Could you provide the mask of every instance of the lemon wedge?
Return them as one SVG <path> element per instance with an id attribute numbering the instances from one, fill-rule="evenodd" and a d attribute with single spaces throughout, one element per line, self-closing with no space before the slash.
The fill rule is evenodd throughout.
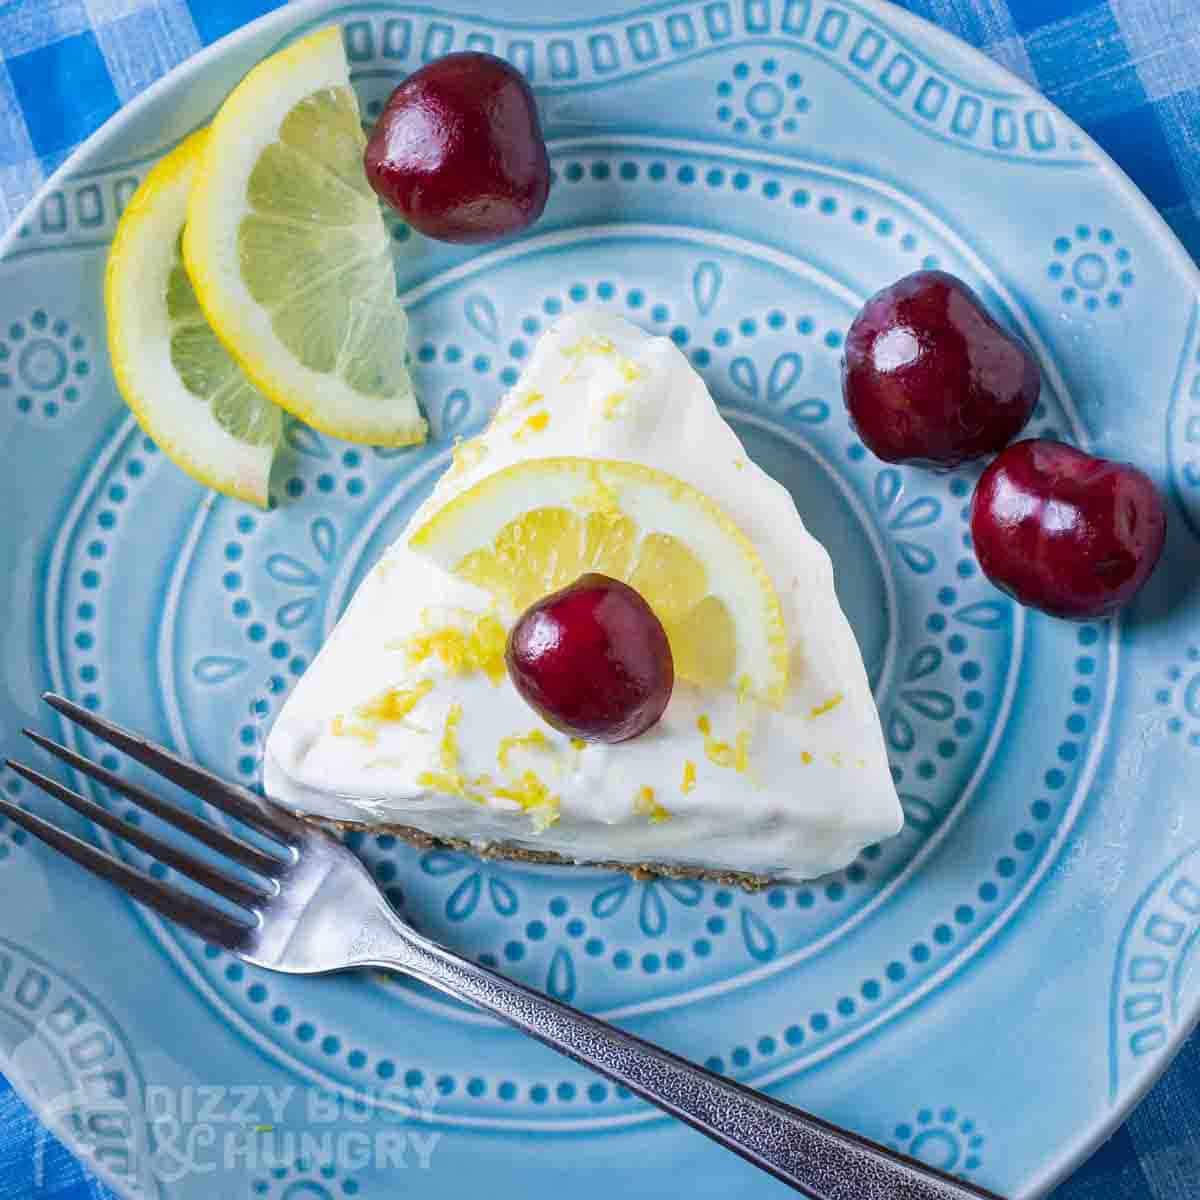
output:
<path id="1" fill-rule="evenodd" d="M 199 303 L 213 328 L 257 387 L 281 406 L 317 429 L 348 440 L 392 446 L 422 442 L 427 428 L 419 413 L 406 363 L 407 319 L 398 302 L 388 232 L 361 163 L 365 139 L 339 30 L 330 27 L 309 36 L 264 60 L 230 93 L 213 122 L 189 200 L 183 252 Z"/>
<path id="2" fill-rule="evenodd" d="M 207 324 L 185 272 L 179 251 L 189 192 L 208 134 L 204 130 L 191 136 L 154 167 L 125 208 L 110 251 L 105 280 L 105 300 L 110 356 L 118 388 L 142 427 L 174 462 L 207 487 L 263 506 L 267 504 L 270 467 L 282 431 L 282 413 L 253 387 Z"/>
<path id="3" fill-rule="evenodd" d="M 788 651 L 782 608 L 770 577 L 755 548 L 719 506 L 694 487 L 659 470 L 626 462 L 564 457 L 523 461 L 490 475 L 449 502 L 412 534 L 409 547 L 487 592 L 513 615 L 588 572 L 598 572 L 632 585 L 654 609 L 670 638 L 677 676 L 703 687 L 745 687 L 755 696 L 774 705 L 782 701 L 788 684 Z"/>

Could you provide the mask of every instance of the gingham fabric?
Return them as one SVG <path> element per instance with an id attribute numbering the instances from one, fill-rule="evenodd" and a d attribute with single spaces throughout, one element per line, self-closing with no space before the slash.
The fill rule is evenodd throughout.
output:
<path id="1" fill-rule="evenodd" d="M 903 6 L 958 34 L 1037 87 L 1090 133 L 1134 179 L 1196 258 L 1200 259 L 1200 0 L 903 0 Z M 199 49 L 272 8 L 274 0 L 0 0 L 0 233 L 8 227 L 42 182 L 76 145 L 146 86 Z M 1123 1128 L 1054 1196 L 1054 1200 L 1196 1200 L 1200 1195 L 1200 1041 L 1198 1034 Z M 83 1200 L 110 1196 L 39 1126 L 0 1077 L 0 1200 Z"/>

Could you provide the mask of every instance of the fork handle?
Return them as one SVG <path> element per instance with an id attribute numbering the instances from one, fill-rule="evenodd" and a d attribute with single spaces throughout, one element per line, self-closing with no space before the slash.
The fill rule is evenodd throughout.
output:
<path id="1" fill-rule="evenodd" d="M 1003 1200 L 995 1194 L 952 1177 L 703 1068 L 620 1029 L 466 959 L 410 930 L 388 915 L 382 914 L 392 936 L 369 936 L 359 943 L 361 965 L 401 971 L 461 1000 L 476 1005 L 576 1061 L 596 1071 L 685 1122 L 813 1200 Z"/>

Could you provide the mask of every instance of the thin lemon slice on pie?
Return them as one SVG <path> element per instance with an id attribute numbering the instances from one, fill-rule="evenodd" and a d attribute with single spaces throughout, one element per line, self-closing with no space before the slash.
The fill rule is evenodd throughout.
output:
<path id="1" fill-rule="evenodd" d="M 788 651 L 781 605 L 769 574 L 752 544 L 718 505 L 693 486 L 652 467 L 625 462 L 566 457 L 526 460 L 492 474 L 448 503 L 412 535 L 409 546 L 459 577 L 484 589 L 513 614 L 591 571 L 627 582 L 647 600 L 667 630 L 678 676 L 703 687 L 747 686 L 755 696 L 777 705 L 787 691 Z"/>
<path id="2" fill-rule="evenodd" d="M 311 425 L 349 440 L 392 446 L 422 441 L 425 434 L 406 364 L 407 319 L 396 298 L 390 242 L 378 202 L 368 184 L 362 164 L 365 139 L 339 31 L 326 28 L 277 53 L 252 70 L 225 101 L 214 120 L 191 193 L 183 251 L 196 294 L 208 320 L 250 378 L 274 401 Z"/>
<path id="3" fill-rule="evenodd" d="M 270 467 L 282 431 L 282 413 L 251 384 L 208 325 L 183 267 L 180 252 L 188 195 L 208 134 L 204 130 L 188 138 L 151 171 L 126 207 L 115 235 L 107 265 L 105 293 L 110 355 L 119 390 L 140 423 L 173 461 L 204 485 L 262 506 L 267 504 Z"/>

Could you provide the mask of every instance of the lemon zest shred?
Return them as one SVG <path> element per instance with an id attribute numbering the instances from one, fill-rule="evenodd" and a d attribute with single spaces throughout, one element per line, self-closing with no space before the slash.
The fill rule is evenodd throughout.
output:
<path id="1" fill-rule="evenodd" d="M 371 700 L 355 708 L 354 715 L 360 720 L 354 723 L 348 722 L 343 715 L 336 715 L 331 722 L 331 731 L 335 737 L 352 736 L 361 739 L 368 745 L 375 745 L 378 740 L 378 725 L 386 723 L 402 723 L 418 704 L 433 690 L 434 684 L 432 680 L 423 680 L 410 689 L 391 688 L 387 689 Z"/>
<path id="2" fill-rule="evenodd" d="M 801 760 L 804 765 L 809 765 L 814 761 L 813 756 L 809 751 L 806 750 L 801 752 Z"/>
<path id="3" fill-rule="evenodd" d="M 629 358 L 622 356 L 620 363 L 620 370 L 622 375 L 626 382 L 632 383 L 645 376 L 645 371 L 640 364 Z"/>
<path id="4" fill-rule="evenodd" d="M 635 796 L 634 811 L 637 815 L 646 816 L 652 824 L 658 824 L 671 819 L 673 814 L 656 800 L 655 790 L 651 786 L 644 785 L 638 789 Z"/>
<path id="5" fill-rule="evenodd" d="M 535 832 L 541 832 L 557 822 L 559 818 L 560 796 L 551 793 L 549 788 L 533 770 L 525 770 L 516 780 L 507 785 L 497 786 L 492 789 L 492 794 L 497 797 L 514 801 L 526 812 L 533 817 Z"/>
<path id="6" fill-rule="evenodd" d="M 753 692 L 753 682 L 749 675 L 744 674 L 739 677 L 737 687 L 737 719 L 739 728 L 748 729 L 752 726 L 753 722 L 755 706 L 755 698 Z"/>
<path id="7" fill-rule="evenodd" d="M 585 750 L 587 746 L 587 742 L 579 738 L 571 738 L 570 741 L 571 746 L 577 751 L 581 752 Z"/>
<path id="8" fill-rule="evenodd" d="M 349 736 L 358 738 L 370 747 L 378 743 L 378 732 L 372 727 L 364 723 L 347 723 L 342 715 L 337 715 L 331 721 L 331 733 L 337 737 L 345 737 Z"/>
<path id="9" fill-rule="evenodd" d="M 749 731 L 742 730 L 737 733 L 735 740 L 734 763 L 735 770 L 739 773 L 746 773 L 749 769 L 749 758 L 750 736 Z"/>
<path id="10" fill-rule="evenodd" d="M 440 755 L 443 768 L 449 771 L 457 769 L 459 762 L 459 752 L 457 731 L 463 716 L 463 708 L 461 704 L 455 703 L 449 709 L 440 746 Z"/>
<path id="11" fill-rule="evenodd" d="M 720 741 L 713 736 L 711 722 L 707 715 L 702 715 L 697 722 L 697 728 L 704 738 L 704 746 L 706 757 L 715 765 L 726 768 L 735 766 L 737 756 L 734 747 L 727 742 Z"/>
<path id="12" fill-rule="evenodd" d="M 562 377 L 560 382 L 564 384 L 572 382 L 576 377 L 583 360 L 592 355 L 609 356 L 615 354 L 615 346 L 609 338 L 601 336 L 587 335 L 562 351 L 564 357 L 572 360 L 570 367 Z"/>
<path id="13" fill-rule="evenodd" d="M 544 432 L 550 422 L 550 416 L 546 411 L 530 414 L 513 436 L 513 441 L 522 441 L 532 434 Z"/>
<path id="14" fill-rule="evenodd" d="M 485 774 L 470 780 L 457 770 L 451 771 L 424 771 L 417 776 L 417 785 L 442 794 L 456 796 L 482 804 L 486 802 L 487 796 L 492 789 L 492 780 Z"/>
<path id="15" fill-rule="evenodd" d="M 809 718 L 814 719 L 827 714 L 837 708 L 844 701 L 844 696 L 840 691 L 822 704 L 814 707 L 810 711 Z"/>
<path id="16" fill-rule="evenodd" d="M 571 367 L 562 378 L 563 383 L 571 382 L 575 377 L 581 362 L 586 358 L 592 356 L 612 357 L 616 359 L 619 372 L 625 382 L 632 383 L 644 377 L 646 373 L 644 368 L 634 360 L 618 353 L 615 345 L 611 339 L 605 336 L 586 335 L 571 346 L 563 350 L 564 357 L 574 360 Z"/>
<path id="17" fill-rule="evenodd" d="M 461 794 L 462 781 L 460 777 L 440 772 L 424 771 L 417 776 L 417 785 L 439 792 L 452 795 Z"/>
<path id="18" fill-rule="evenodd" d="M 697 767 L 695 761 L 687 760 L 684 764 L 681 786 L 681 792 L 686 795 L 693 791 L 696 786 L 697 778 Z"/>
<path id="19" fill-rule="evenodd" d="M 507 635 L 501 622 L 493 614 L 484 614 L 475 619 L 470 629 L 466 630 L 453 626 L 445 626 L 414 637 L 405 644 L 410 664 L 419 665 L 435 654 L 452 675 L 465 675 L 477 670 L 486 674 L 493 685 L 497 685 L 505 678 L 506 668 L 504 659 Z"/>
<path id="20" fill-rule="evenodd" d="M 535 729 L 524 735 L 517 734 L 505 736 L 501 739 L 497 753 L 497 761 L 501 769 L 507 770 L 509 766 L 509 758 L 513 750 L 520 748 L 527 748 L 541 750 L 553 750 L 543 731 Z"/>
<path id="21" fill-rule="evenodd" d="M 545 803 L 550 797 L 549 788 L 534 771 L 527 769 L 520 774 L 515 781 L 504 785 L 498 785 L 493 791 L 497 797 L 513 800 L 525 808 L 531 808 Z"/>
<path id="22" fill-rule="evenodd" d="M 575 343 L 563 350 L 563 356 L 571 358 L 579 358 L 591 355 L 612 355 L 615 351 L 615 346 L 611 339 L 605 336 L 586 335 Z"/>
<path id="23" fill-rule="evenodd" d="M 472 779 L 464 775 L 459 768 L 460 762 L 457 732 L 463 716 L 463 706 L 456 703 L 451 706 L 447 714 L 444 730 L 439 748 L 441 770 L 421 772 L 417 777 L 417 785 L 444 794 L 459 797 L 483 804 L 494 790 L 491 778 L 485 774 Z"/>
<path id="24" fill-rule="evenodd" d="M 626 391 L 616 391 L 609 394 L 603 402 L 602 409 L 604 419 L 613 420 L 619 415 L 621 409 L 630 394 Z"/>
<path id="25" fill-rule="evenodd" d="M 527 409 L 532 408 L 543 402 L 545 398 L 543 393 L 535 390 L 531 390 L 518 402 L 517 409 Z"/>
<path id="26" fill-rule="evenodd" d="M 407 689 L 389 688 L 373 699 L 355 709 L 355 715 L 364 720 L 370 721 L 396 723 L 403 721 L 413 710 L 434 688 L 434 681 L 426 679 Z"/>

